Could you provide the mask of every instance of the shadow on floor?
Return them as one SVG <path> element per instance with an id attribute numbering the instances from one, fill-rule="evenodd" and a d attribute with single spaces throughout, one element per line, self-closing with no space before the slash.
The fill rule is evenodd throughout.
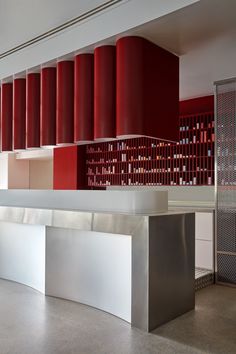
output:
<path id="1" fill-rule="evenodd" d="M 236 354 L 236 288 L 225 287 L 225 286 L 212 285 L 196 293 L 196 304 L 195 311 L 191 311 L 180 317 L 160 327 L 151 333 L 166 339 L 180 343 L 198 350 L 202 352 L 221 354 Z"/>

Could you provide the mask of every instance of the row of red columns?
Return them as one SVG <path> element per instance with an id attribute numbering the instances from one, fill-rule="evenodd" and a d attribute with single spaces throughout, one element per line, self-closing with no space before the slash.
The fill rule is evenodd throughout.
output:
<path id="1" fill-rule="evenodd" d="M 13 80 L 13 83 L 3 83 L 1 87 L 1 151 L 22 150 L 26 148 L 36 148 L 40 147 L 40 75 L 36 73 L 27 74 L 27 78 L 18 78 Z"/>
<path id="2" fill-rule="evenodd" d="M 12 82 L 3 83 L 1 87 L 1 151 L 8 151 L 42 147 L 92 141 L 101 138 L 115 138 L 115 46 L 104 46 L 95 49 L 95 54 L 78 54 L 73 61 L 62 61 L 57 63 L 57 67 L 42 68 L 41 73 L 30 73 L 24 78 L 16 78 Z"/>
<path id="3" fill-rule="evenodd" d="M 57 125 L 56 144 L 66 144 L 84 142 L 90 142 L 97 139 L 110 139 L 116 137 L 116 50 L 115 46 L 102 46 L 95 49 L 94 54 L 80 54 L 75 57 L 74 62 L 70 61 L 63 61 L 58 63 L 57 68 Z"/>
<path id="4" fill-rule="evenodd" d="M 19 150 L 27 148 L 38 148 L 42 146 L 61 145 L 99 140 L 111 139 L 118 136 L 135 135 L 150 135 L 171 140 L 175 133 L 170 135 L 171 126 L 177 126 L 178 112 L 178 58 L 172 54 L 144 39 L 136 37 L 126 37 L 118 40 L 116 46 L 107 45 L 96 48 L 93 54 L 78 54 L 73 61 L 59 61 L 56 67 L 43 68 L 40 73 L 28 73 L 25 78 L 15 78 L 12 83 L 3 83 L 1 87 L 1 151 Z M 164 118 L 170 117 L 174 118 L 172 124 Z"/>

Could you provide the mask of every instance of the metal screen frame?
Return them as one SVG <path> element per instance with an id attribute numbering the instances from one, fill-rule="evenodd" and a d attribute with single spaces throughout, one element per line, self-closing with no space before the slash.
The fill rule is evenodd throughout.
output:
<path id="1" fill-rule="evenodd" d="M 215 82 L 215 172 L 215 202 L 216 206 L 215 215 L 215 261 L 216 283 L 233 286 L 236 286 L 236 77 L 231 79 Z M 231 94 L 231 100 L 227 97 Z M 230 131 L 230 125 L 232 125 L 232 129 Z M 224 94 L 225 97 L 219 96 Z"/>

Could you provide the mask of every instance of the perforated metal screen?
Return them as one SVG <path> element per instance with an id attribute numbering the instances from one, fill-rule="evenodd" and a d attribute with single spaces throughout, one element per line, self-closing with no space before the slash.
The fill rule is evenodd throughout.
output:
<path id="1" fill-rule="evenodd" d="M 217 281 L 236 284 L 236 80 L 226 80 L 228 81 L 216 83 L 216 158 L 217 174 L 216 183 L 217 199 L 216 222 L 216 228 L 217 240 L 216 244 L 217 252 Z"/>

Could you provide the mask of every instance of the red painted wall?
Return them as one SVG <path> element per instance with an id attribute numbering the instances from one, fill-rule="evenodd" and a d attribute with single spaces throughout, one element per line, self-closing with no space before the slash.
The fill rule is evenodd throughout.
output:
<path id="1" fill-rule="evenodd" d="M 53 168 L 53 189 L 60 190 L 70 190 L 85 189 L 86 187 L 86 147 L 74 145 L 75 146 L 62 147 L 54 149 Z"/>
<path id="2" fill-rule="evenodd" d="M 205 96 L 186 100 L 180 101 L 179 105 L 180 115 L 181 116 L 185 115 L 201 113 L 212 112 L 214 111 L 214 95 L 208 95 L 210 96 Z"/>

